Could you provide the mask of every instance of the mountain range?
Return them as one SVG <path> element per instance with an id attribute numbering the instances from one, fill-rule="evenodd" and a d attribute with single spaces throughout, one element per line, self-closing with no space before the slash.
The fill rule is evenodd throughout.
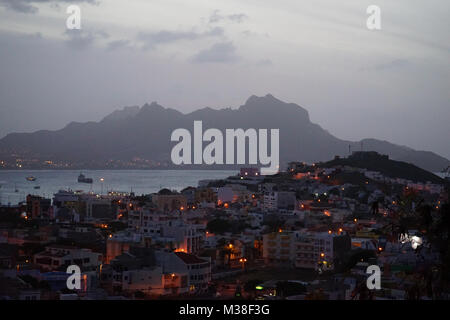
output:
<path id="1" fill-rule="evenodd" d="M 335 155 L 346 156 L 352 151 L 376 151 L 382 154 L 387 154 L 391 159 L 411 163 L 428 171 L 437 172 L 450 165 L 449 160 L 432 152 L 414 150 L 408 147 L 376 139 L 365 139 L 358 141 L 348 141 L 337 138 L 317 124 L 311 122 L 307 110 L 294 103 L 286 103 L 269 94 L 262 97 L 252 96 L 238 109 L 225 108 L 220 110 L 205 108 L 186 114 L 170 108 L 165 108 L 155 102 L 138 107 L 127 107 L 113 112 L 98 122 L 72 122 L 62 129 L 54 131 L 43 130 L 31 133 L 11 133 L 0 140 L 0 156 L 15 154 L 42 159 L 48 159 L 77 162 L 120 160 L 129 160 L 137 157 L 154 161 L 170 162 L 170 152 L 175 143 L 170 141 L 172 130 L 179 128 L 185 128 L 192 132 L 194 120 L 203 120 L 203 129 L 216 128 L 224 131 L 228 128 L 251 128 L 280 129 L 280 163 L 283 167 L 290 161 L 317 162 L 331 160 Z"/>

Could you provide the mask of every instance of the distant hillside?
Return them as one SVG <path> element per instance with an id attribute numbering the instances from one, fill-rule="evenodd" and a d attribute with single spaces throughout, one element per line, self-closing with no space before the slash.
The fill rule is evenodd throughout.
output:
<path id="1" fill-rule="evenodd" d="M 334 160 L 322 163 L 318 166 L 325 167 L 344 166 L 348 166 L 365 169 L 372 171 L 377 171 L 388 177 L 406 179 L 416 182 L 425 182 L 429 181 L 433 183 L 443 184 L 445 180 L 431 173 L 412 164 L 400 161 L 391 160 L 378 154 L 364 152 L 364 153 L 359 152 L 352 156 L 345 158 L 334 159 Z"/>
<path id="2" fill-rule="evenodd" d="M 53 131 L 40 131 L 32 133 L 12 133 L 0 140 L 0 157 L 13 154 L 46 159 L 79 162 L 118 160 L 128 160 L 136 157 L 158 161 L 165 161 L 171 163 L 170 152 L 175 143 L 170 142 L 170 135 L 174 129 L 185 128 L 192 132 L 194 120 L 203 120 L 203 130 L 209 128 L 217 128 L 223 131 L 228 128 L 253 128 L 280 129 L 280 163 L 283 168 L 290 161 L 303 161 L 310 162 L 327 161 L 336 155 L 348 156 L 349 145 L 352 150 L 360 150 L 362 141 L 364 150 L 370 150 L 389 155 L 392 159 L 412 163 L 424 169 L 435 172 L 450 165 L 450 161 L 432 152 L 418 151 L 384 141 L 369 139 L 354 142 L 339 139 L 318 125 L 311 122 L 307 110 L 296 104 L 283 102 L 269 94 L 263 97 L 252 96 L 238 109 L 227 108 L 218 110 L 206 108 L 185 114 L 173 109 L 165 108 L 154 102 L 140 107 L 129 107 L 114 112 L 99 122 L 71 123 L 61 130 Z M 194 168 L 209 168 L 205 165 Z"/>

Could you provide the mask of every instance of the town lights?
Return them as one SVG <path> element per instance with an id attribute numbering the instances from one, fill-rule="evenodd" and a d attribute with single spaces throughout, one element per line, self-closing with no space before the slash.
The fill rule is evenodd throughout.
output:
<path id="1" fill-rule="evenodd" d="M 333 232 L 330 230 L 328 230 L 328 234 L 331 234 Z"/>
<path id="2" fill-rule="evenodd" d="M 340 233 L 344 231 L 343 230 L 342 228 L 339 228 L 339 231 Z"/>
<path id="3" fill-rule="evenodd" d="M 355 217 L 354 222 L 356 223 L 358 221 Z"/>
<path id="4" fill-rule="evenodd" d="M 319 255 L 323 258 L 325 255 L 326 254 L 322 253 Z"/>
<path id="5" fill-rule="evenodd" d="M 101 186 L 101 194 L 103 194 L 103 186 L 104 178 L 100 178 Z"/>

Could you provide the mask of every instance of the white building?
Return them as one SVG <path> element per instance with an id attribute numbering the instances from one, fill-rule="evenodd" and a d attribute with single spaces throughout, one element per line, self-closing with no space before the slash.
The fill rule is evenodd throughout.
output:
<path id="1" fill-rule="evenodd" d="M 187 274 L 188 287 L 190 292 L 197 292 L 205 290 L 208 288 L 208 284 L 211 280 L 211 263 L 210 258 L 200 258 L 194 255 L 181 252 L 164 252 L 160 251 L 155 253 L 158 264 L 162 266 L 164 274 Z"/>
<path id="2" fill-rule="evenodd" d="M 45 251 L 38 253 L 34 256 L 34 263 L 44 270 L 55 270 L 63 266 L 75 265 L 79 266 L 83 270 L 95 270 L 102 262 L 102 254 L 94 252 L 89 249 L 60 245 L 46 246 Z"/>

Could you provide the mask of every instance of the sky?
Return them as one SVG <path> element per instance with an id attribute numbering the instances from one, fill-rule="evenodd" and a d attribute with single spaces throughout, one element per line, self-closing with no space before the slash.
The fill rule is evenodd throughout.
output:
<path id="1" fill-rule="evenodd" d="M 358 140 L 365 138 L 376 138 L 422 150 L 430 150 L 450 159 L 450 2 L 446 0 L 308 0 L 221 0 L 59 0 L 0 0 L 0 138 L 11 132 L 30 132 L 41 129 L 59 129 L 72 121 L 98 121 L 116 109 L 156 101 L 160 104 L 186 113 L 203 107 L 220 108 L 228 107 L 237 108 L 252 95 L 262 96 L 270 93 L 282 101 L 297 103 L 308 110 L 311 120 L 341 139 Z M 81 30 L 67 30 L 67 7 L 73 3 L 81 7 Z M 368 30 L 366 8 L 376 4 L 381 10 L 381 30 Z"/>

